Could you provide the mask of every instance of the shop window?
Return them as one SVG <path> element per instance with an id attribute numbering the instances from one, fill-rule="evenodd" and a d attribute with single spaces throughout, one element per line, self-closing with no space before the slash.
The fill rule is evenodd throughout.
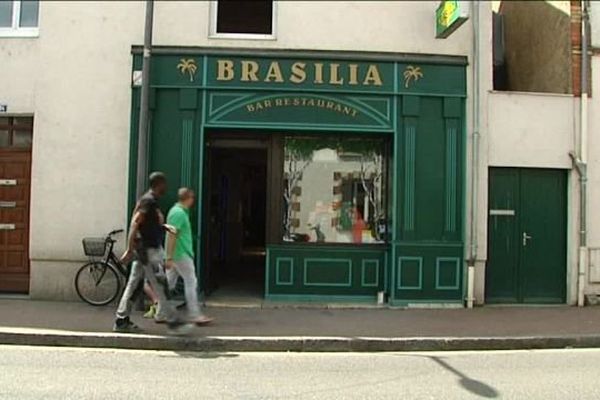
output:
<path id="1" fill-rule="evenodd" d="M 31 148 L 32 144 L 33 122 L 33 117 L 0 117 L 0 149 L 5 148 L 20 148 L 24 149 Z"/>
<path id="2" fill-rule="evenodd" d="M 4 0 L 0 2 L 0 36 L 20 36 L 29 37 L 38 35 L 39 1 L 35 0 Z"/>
<path id="3" fill-rule="evenodd" d="M 291 242 L 343 243 L 382 243 L 386 241 L 387 222 L 386 171 L 383 139 L 294 137 L 285 138 L 284 153 L 284 202 L 283 223 L 284 241 Z"/>
<path id="4" fill-rule="evenodd" d="M 274 34 L 274 19 L 275 13 L 274 0 L 255 0 L 251 1 L 227 0 L 212 1 L 211 15 L 212 13 L 211 36 L 228 38 L 273 38 Z"/>

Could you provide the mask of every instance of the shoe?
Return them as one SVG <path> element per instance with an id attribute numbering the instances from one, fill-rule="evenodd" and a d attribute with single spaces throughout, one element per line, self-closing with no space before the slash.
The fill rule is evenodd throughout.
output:
<path id="1" fill-rule="evenodd" d="M 197 325 L 206 325 L 214 321 L 215 318 L 210 317 L 203 315 L 202 316 L 196 317 L 189 321 L 190 322 Z"/>
<path id="2" fill-rule="evenodd" d="M 165 316 L 156 314 L 153 318 L 155 323 L 159 324 L 163 324 L 167 322 L 167 318 Z"/>
<path id="3" fill-rule="evenodd" d="M 113 326 L 113 332 L 124 333 L 138 333 L 142 331 L 142 329 L 134 323 L 130 321 L 129 317 L 124 318 L 117 318 Z"/>
<path id="4" fill-rule="evenodd" d="M 143 315 L 143 318 L 148 319 L 152 319 L 156 316 L 157 310 L 157 305 L 155 304 L 151 304 L 147 312 Z"/>
<path id="5" fill-rule="evenodd" d="M 190 323 L 186 323 L 177 321 L 179 322 L 170 322 L 168 323 L 168 327 L 167 334 L 175 336 L 183 336 L 187 335 L 193 331 L 194 325 Z"/>

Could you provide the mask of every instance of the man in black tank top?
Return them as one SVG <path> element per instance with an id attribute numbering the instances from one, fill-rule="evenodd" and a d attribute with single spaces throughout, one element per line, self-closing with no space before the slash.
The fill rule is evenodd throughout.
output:
<path id="1" fill-rule="evenodd" d="M 193 325 L 181 321 L 177 316 L 177 312 L 167 300 L 167 289 L 163 267 L 164 255 L 163 247 L 165 230 L 164 217 L 158 205 L 158 199 L 166 193 L 167 183 L 165 175 L 159 172 L 154 172 L 149 176 L 150 190 L 141 197 L 134 212 L 129 233 L 127 249 L 121 258 L 124 263 L 129 261 L 136 255 L 139 262 L 133 264 L 128 280 L 117 310 L 113 330 L 117 332 L 137 332 L 141 329 L 129 319 L 132 306 L 132 298 L 139 283 L 145 278 L 158 295 L 159 299 L 158 314 L 164 315 L 171 334 L 185 334 L 189 332 Z M 163 277 L 158 283 L 157 274 Z"/>

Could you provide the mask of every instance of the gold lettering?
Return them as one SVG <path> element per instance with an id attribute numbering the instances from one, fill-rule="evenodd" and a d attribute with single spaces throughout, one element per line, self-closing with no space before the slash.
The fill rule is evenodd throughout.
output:
<path id="1" fill-rule="evenodd" d="M 331 84 L 338 85 L 342 85 L 344 81 L 344 79 L 338 77 L 339 70 L 340 64 L 339 64 L 334 63 L 330 64 L 330 78 L 329 83 Z"/>
<path id="2" fill-rule="evenodd" d="M 264 103 L 263 102 L 265 108 L 270 108 L 271 106 L 271 101 L 269 100 L 265 100 Z"/>
<path id="3" fill-rule="evenodd" d="M 325 108 L 329 109 L 333 109 L 335 103 L 331 101 L 327 101 L 327 107 Z"/>
<path id="4" fill-rule="evenodd" d="M 358 65 L 356 64 L 349 64 L 349 77 L 348 84 L 353 85 L 357 85 L 358 83 Z"/>
<path id="5" fill-rule="evenodd" d="M 306 106 L 307 102 L 307 98 L 302 98 L 302 106 Z"/>
<path id="6" fill-rule="evenodd" d="M 254 106 L 252 104 L 248 104 L 247 106 L 246 104 L 246 108 L 248 112 L 254 112 L 255 110 Z"/>
<path id="7" fill-rule="evenodd" d="M 382 83 L 379 72 L 376 65 L 369 65 L 365 78 L 363 82 L 364 85 L 369 85 L 373 84 L 377 86 L 381 86 L 383 84 Z"/>
<path id="8" fill-rule="evenodd" d="M 262 110 L 264 107 L 259 103 L 261 102 L 257 102 L 256 104 L 256 108 L 257 112 L 258 110 Z"/>
<path id="9" fill-rule="evenodd" d="M 309 99 L 307 102 L 307 106 L 310 106 L 314 107 L 315 105 L 315 100 L 313 99 Z M 323 100 L 317 100 L 317 104 L 320 101 L 324 103 L 324 101 Z"/>
<path id="10" fill-rule="evenodd" d="M 218 60 L 217 63 L 218 67 L 217 80 L 222 81 L 228 81 L 234 79 L 233 61 L 229 60 Z"/>
<path id="11" fill-rule="evenodd" d="M 341 104 L 337 103 L 339 104 L 336 104 L 335 109 L 336 112 L 340 112 L 340 113 L 342 112 L 342 108 Z"/>
<path id="12" fill-rule="evenodd" d="M 351 111 L 351 108 L 347 106 L 344 106 L 343 109 L 344 114 L 349 115 Z"/>
<path id="13" fill-rule="evenodd" d="M 272 82 L 270 81 L 279 82 L 284 82 L 283 78 L 279 64 L 277 61 L 273 61 L 270 65 L 266 76 L 264 80 L 266 82 Z"/>
<path id="14" fill-rule="evenodd" d="M 257 62 L 253 61 L 249 61 L 243 60 L 241 63 L 242 70 L 241 71 L 241 76 L 240 81 L 258 81 L 259 79 L 257 75 L 258 69 L 259 71 L 259 66 Z"/>
<path id="15" fill-rule="evenodd" d="M 278 107 L 282 106 L 283 102 L 282 103 L 282 99 L 278 98 L 279 99 L 275 99 L 275 106 Z"/>
<path id="16" fill-rule="evenodd" d="M 317 99 L 316 104 L 317 107 L 325 107 L 325 101 L 323 100 Z M 313 105 L 314 107 L 314 103 L 313 101 Z"/>
<path id="17" fill-rule="evenodd" d="M 289 79 L 291 82 L 296 83 L 301 83 L 305 81 L 306 77 L 305 67 L 306 63 L 296 62 L 291 67 L 292 74 Z"/>
<path id="18" fill-rule="evenodd" d="M 357 111 L 358 110 L 354 109 L 353 108 L 351 116 L 354 117 L 356 116 L 357 112 Z"/>
<path id="19" fill-rule="evenodd" d="M 284 106 L 289 106 L 290 104 L 290 100 L 289 98 L 285 98 L 284 101 Z"/>
<path id="20" fill-rule="evenodd" d="M 300 104 L 300 99 L 298 98 L 294 98 L 293 101 L 293 105 L 295 106 L 299 106 Z"/>
<path id="21" fill-rule="evenodd" d="M 315 73 L 314 78 L 314 83 L 317 84 L 322 84 L 323 82 L 323 64 L 321 63 L 315 63 L 314 66 Z"/>

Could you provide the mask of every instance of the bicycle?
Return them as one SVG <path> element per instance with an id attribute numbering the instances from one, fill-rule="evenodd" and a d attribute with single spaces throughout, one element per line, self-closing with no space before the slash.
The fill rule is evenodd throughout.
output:
<path id="1" fill-rule="evenodd" d="M 84 238 L 82 242 L 85 255 L 89 257 L 90 261 L 82 266 L 77 272 L 74 281 L 76 291 L 79 297 L 85 302 L 94 306 L 101 306 L 109 304 L 117 298 L 121 291 L 123 281 L 127 281 L 128 273 L 127 267 L 123 265 L 113 251 L 116 240 L 112 237 L 124 231 L 120 229 L 111 231 L 105 238 Z"/>

